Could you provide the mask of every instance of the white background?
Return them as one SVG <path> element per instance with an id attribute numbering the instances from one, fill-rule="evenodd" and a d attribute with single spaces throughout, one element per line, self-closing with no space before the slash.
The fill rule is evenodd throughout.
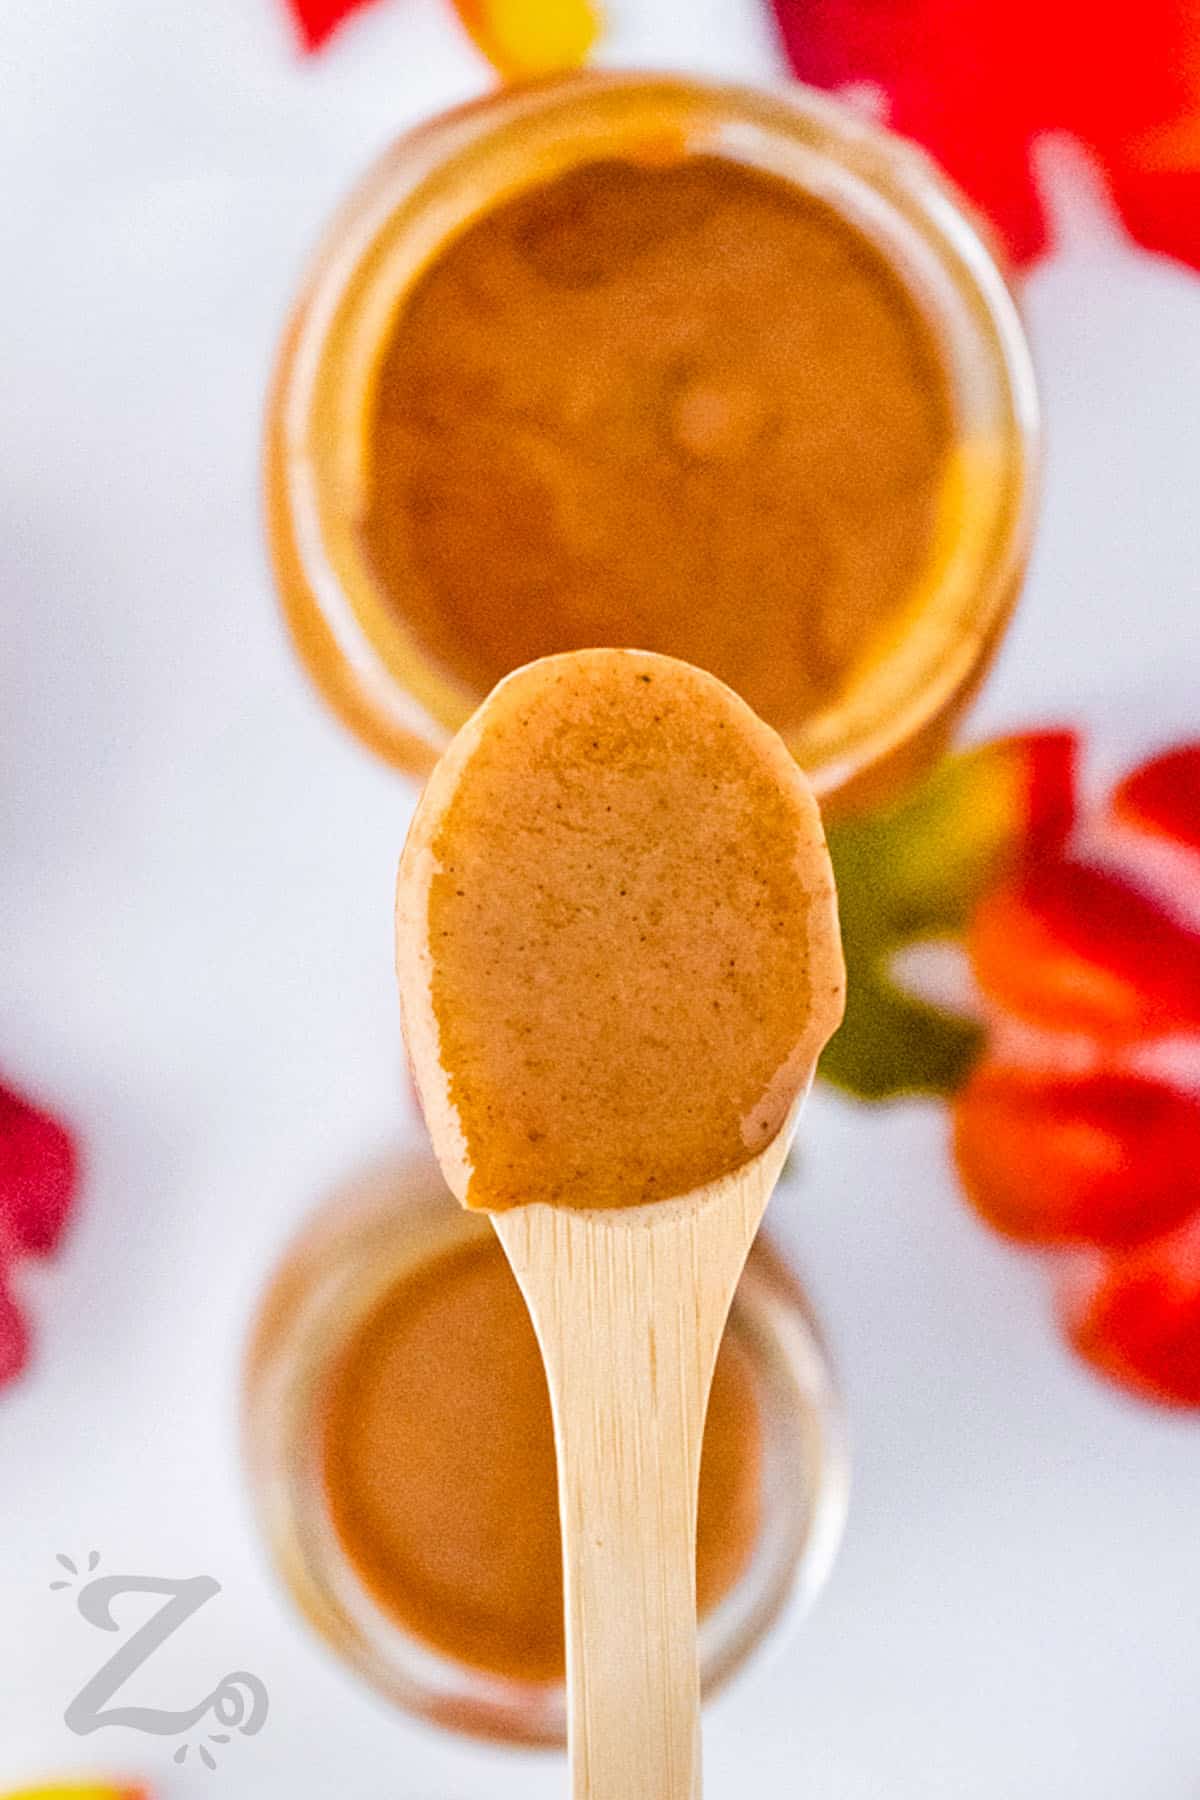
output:
<path id="1" fill-rule="evenodd" d="M 86 1194 L 64 1255 L 25 1283 L 40 1337 L 37 1370 L 0 1399 L 0 1784 L 97 1766 L 145 1773 L 172 1798 L 534 1800 L 564 1792 L 559 1763 L 456 1743 L 390 1713 L 335 1666 L 292 1618 L 263 1565 L 248 1520 L 232 1439 L 239 1344 L 266 1267 L 304 1211 L 338 1176 L 415 1123 L 405 1108 L 391 970 L 389 890 L 413 791 L 343 736 L 303 685 L 282 638 L 264 565 L 255 477 L 262 391 L 273 343 L 306 252 L 336 199 L 396 130 L 488 80 L 441 0 L 381 0 L 308 64 L 297 56 L 277 0 L 3 0 L 0 45 L 0 1066 L 77 1122 L 90 1160 Z M 805 1182 L 774 1209 L 827 1319 L 852 1417 L 857 1478 L 845 1551 L 819 1609 L 777 1662 L 756 1669 L 708 1715 L 709 1794 L 868 1800 L 1193 1800 L 1200 1796 L 1200 1429 L 1123 1403 L 1072 1365 L 1051 1331 L 1042 1272 L 977 1229 L 954 1191 L 940 1110 L 911 1104 L 868 1115 L 819 1095 L 808 1116 Z M 1056 158 L 1066 244 L 1026 287 L 1050 431 L 1044 519 L 1027 598 L 974 728 L 1083 715 L 1100 739 L 1094 767 L 1200 722 L 1200 279 L 1135 254 Z M 225 1591 L 147 1676 L 142 1703 L 183 1704 L 237 1665 L 261 1672 L 274 1698 L 266 1731 L 229 1748 L 216 1775 L 171 1768 L 171 1743 L 109 1730 L 84 1744 L 64 1731 L 62 1707 L 108 1646 L 49 1585 L 55 1552 L 96 1548 L 108 1569 L 215 1574 Z M 771 78 L 780 65 L 758 0 L 612 0 L 605 58 Z"/>

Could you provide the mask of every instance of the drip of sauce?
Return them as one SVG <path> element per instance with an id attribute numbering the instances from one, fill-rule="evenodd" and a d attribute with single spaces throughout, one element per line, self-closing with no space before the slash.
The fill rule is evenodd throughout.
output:
<path id="1" fill-rule="evenodd" d="M 397 946 L 417 971 L 400 988 L 429 998 L 406 1002 L 406 1031 L 421 1081 L 432 1063 L 444 1074 L 446 1094 L 421 1092 L 439 1158 L 466 1204 L 495 1211 L 533 1201 L 595 1208 L 634 1205 L 687 1193 L 743 1166 L 777 1135 L 841 1011 L 841 967 L 832 879 L 817 810 L 805 780 L 777 735 L 716 679 L 679 661 L 629 651 L 591 651 L 543 660 L 509 676 L 463 729 L 425 788 L 403 856 Z"/>
<path id="2" fill-rule="evenodd" d="M 515 667 L 548 653 L 611 643 L 669 653 L 715 672 L 784 733 L 834 699 L 913 594 L 929 558 L 954 427 L 945 374 L 929 324 L 887 258 L 843 215 L 781 179 L 722 157 L 694 156 L 658 167 L 611 159 L 583 165 L 497 206 L 448 241 L 405 297 L 381 356 L 367 423 L 368 487 L 361 533 L 377 578 L 428 657 L 476 697 Z"/>
<path id="3" fill-rule="evenodd" d="M 444 1252 L 400 1279 L 357 1326 L 332 1373 L 325 1398 L 320 1444 L 330 1514 L 344 1550 L 376 1602 L 409 1632 L 446 1657 L 509 1679 L 536 1682 L 561 1680 L 564 1667 L 562 1561 L 551 1415 L 541 1357 L 522 1298 L 498 1243 L 492 1237 Z M 697 1570 L 699 1610 L 711 1611 L 732 1587 L 749 1561 L 759 1526 L 761 1430 L 750 1360 L 731 1332 L 717 1361 L 700 1476 Z"/>

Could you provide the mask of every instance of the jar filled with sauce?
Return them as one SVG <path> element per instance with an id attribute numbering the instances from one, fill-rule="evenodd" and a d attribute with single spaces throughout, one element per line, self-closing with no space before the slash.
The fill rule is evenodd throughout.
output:
<path id="1" fill-rule="evenodd" d="M 955 193 L 919 151 L 802 87 L 779 96 L 671 77 L 592 73 L 499 94 L 425 124 L 384 156 L 333 224 L 289 323 L 269 404 L 266 447 L 267 520 L 275 575 L 296 645 L 322 693 L 365 742 L 420 777 L 499 677 L 543 653 L 608 645 L 669 653 L 719 674 L 783 735 L 825 801 L 868 801 L 937 753 L 986 669 L 1020 587 L 1032 521 L 1037 408 L 1027 352 L 1008 287 Z"/>
<path id="2" fill-rule="evenodd" d="M 415 1153 L 382 1166 L 332 1198 L 288 1251 L 260 1306 L 249 1352 L 244 1395 L 244 1446 L 254 1500 L 274 1565 L 289 1593 L 330 1647 L 394 1703 L 451 1729 L 517 1743 L 559 1744 L 564 1734 L 561 1556 L 549 1400 L 537 1345 L 518 1289 L 487 1219 L 455 1204 L 430 1156 Z M 817 1591 L 836 1549 L 845 1503 L 845 1465 L 831 1374 L 803 1295 L 778 1254 L 764 1242 L 756 1246 L 738 1291 L 714 1381 L 701 1472 L 697 1582 L 705 1695 L 733 1674 L 778 1621 Z"/>

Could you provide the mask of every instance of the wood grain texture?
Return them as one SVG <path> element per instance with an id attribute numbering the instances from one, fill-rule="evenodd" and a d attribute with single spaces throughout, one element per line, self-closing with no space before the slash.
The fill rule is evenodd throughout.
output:
<path id="1" fill-rule="evenodd" d="M 574 1800 L 701 1800 L 695 1578 L 697 1498 L 704 1420 L 716 1357 L 735 1289 L 791 1140 L 794 1116 L 786 1128 L 751 1164 L 691 1196 L 624 1210 L 588 1211 L 533 1205 L 495 1216 L 493 1222 L 524 1294 L 544 1353 L 554 1415 L 564 1556 L 571 1791 Z"/>

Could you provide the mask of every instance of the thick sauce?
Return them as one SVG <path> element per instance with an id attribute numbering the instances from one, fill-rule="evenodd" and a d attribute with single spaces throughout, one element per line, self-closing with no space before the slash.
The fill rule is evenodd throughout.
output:
<path id="1" fill-rule="evenodd" d="M 774 1139 L 841 1012 L 843 979 L 831 875 L 819 819 L 807 783 L 776 734 L 723 684 L 682 662 L 625 651 L 594 651 L 547 659 L 512 675 L 464 728 L 426 787 L 402 859 L 397 938 L 409 1044 L 436 1150 L 459 1198 L 492 1211 L 531 1201 L 591 1207 L 634 1205 L 686 1193 L 742 1166 Z"/>
<path id="2" fill-rule="evenodd" d="M 538 1682 L 561 1678 L 564 1664 L 561 1551 L 550 1405 L 540 1355 L 520 1292 L 497 1242 L 491 1238 L 445 1252 L 399 1282 L 356 1329 L 331 1377 L 325 1403 L 322 1442 L 324 1477 L 331 1514 L 342 1546 L 375 1599 L 400 1625 L 446 1656 L 502 1676 Z M 760 1422 L 749 1358 L 731 1333 L 719 1357 L 711 1397 L 700 1479 L 697 1574 L 700 1612 L 713 1608 L 740 1576 L 759 1530 Z"/>
<path id="3" fill-rule="evenodd" d="M 363 539 L 379 580 L 431 659 L 478 697 L 515 666 L 552 651 L 611 644 L 668 652 L 716 672 L 784 733 L 832 698 L 911 595 L 929 556 L 953 426 L 944 373 L 930 330 L 893 268 L 843 216 L 776 178 L 722 158 L 699 156 L 656 168 L 617 160 L 587 164 L 490 211 L 444 247 L 404 300 L 381 358 L 367 430 L 369 476 Z"/>

